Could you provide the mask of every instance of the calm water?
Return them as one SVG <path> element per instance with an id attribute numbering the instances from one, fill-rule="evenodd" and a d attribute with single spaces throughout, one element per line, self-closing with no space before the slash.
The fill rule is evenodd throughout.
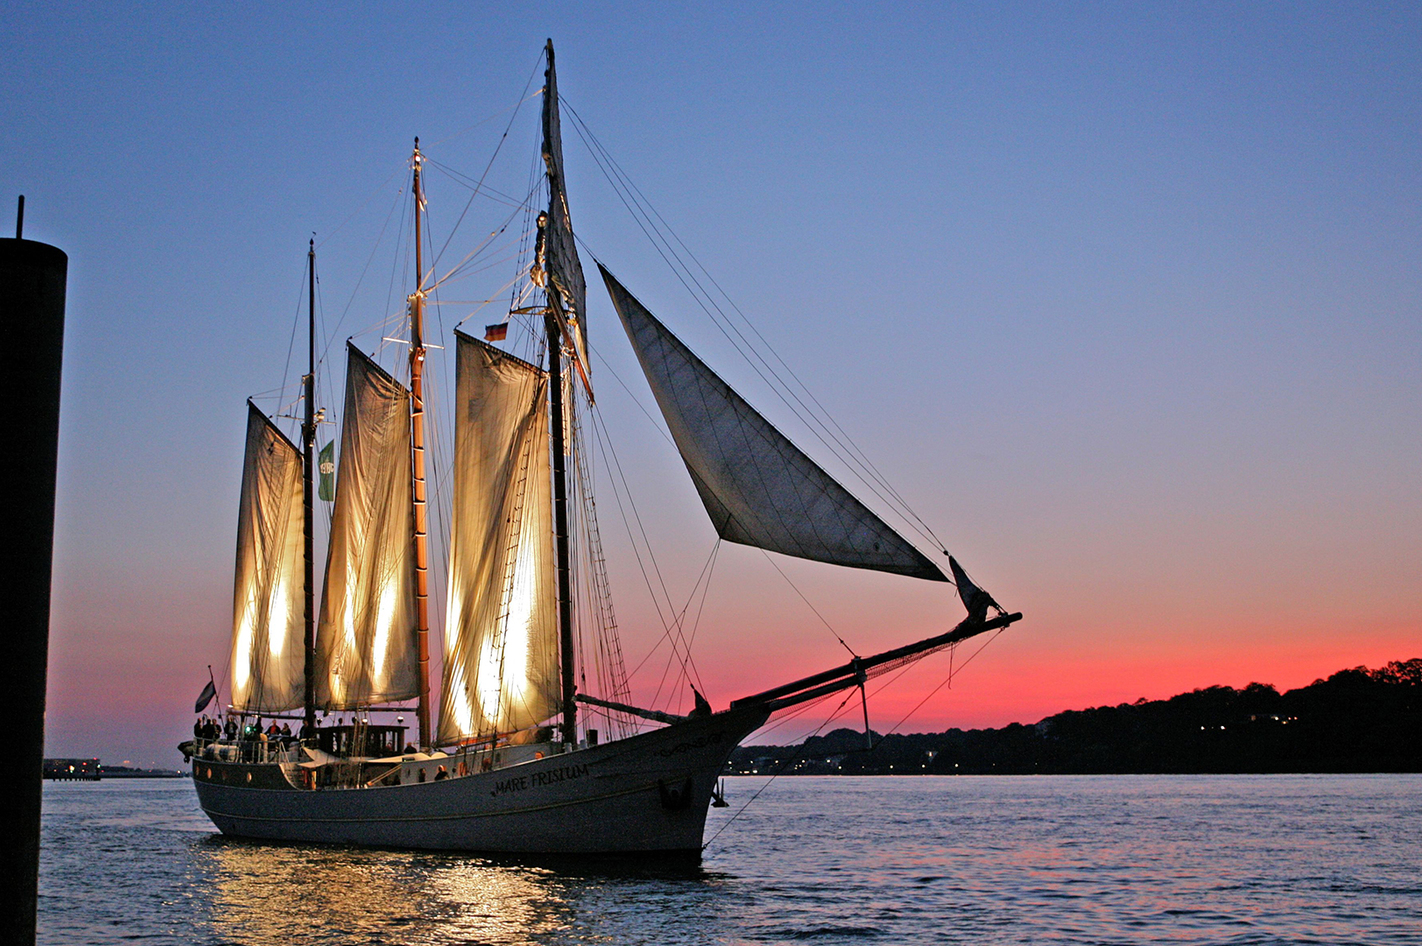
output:
<path id="1" fill-rule="evenodd" d="M 256 844 L 221 839 L 198 810 L 187 780 L 47 784 L 40 908 L 40 943 L 272 944 L 859 943 L 1422 943 L 1422 776 L 1151 777 L 785 778 L 778 780 L 714 842 L 700 870 L 561 870 L 493 862 L 475 857 Z M 728 778 L 731 808 L 711 811 L 709 838 L 764 781 Z"/>

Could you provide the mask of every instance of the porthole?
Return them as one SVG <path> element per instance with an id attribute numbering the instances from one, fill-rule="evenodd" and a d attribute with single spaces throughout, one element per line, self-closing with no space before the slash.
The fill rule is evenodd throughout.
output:
<path id="1" fill-rule="evenodd" d="M 252 781 L 252 773 L 248 772 L 246 775 L 246 782 L 250 784 Z"/>

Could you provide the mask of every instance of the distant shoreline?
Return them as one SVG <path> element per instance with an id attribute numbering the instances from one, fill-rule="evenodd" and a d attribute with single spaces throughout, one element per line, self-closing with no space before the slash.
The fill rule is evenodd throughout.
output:
<path id="1" fill-rule="evenodd" d="M 938 772 L 855 772 L 851 773 L 799 772 L 749 772 L 725 771 L 721 778 L 765 778 L 788 777 L 861 778 L 885 779 L 896 778 L 910 779 L 923 778 L 1040 778 L 1056 777 L 1077 778 L 1144 778 L 1163 777 L 1176 778 L 1216 777 L 1227 778 L 1250 777 L 1269 777 L 1388 776 L 1422 776 L 1422 771 L 1358 771 L 1336 772 L 1315 771 L 1245 772 L 1103 772 L 1090 773 L 1036 772 L 1029 773 L 1005 772 L 942 773 Z"/>
<path id="2" fill-rule="evenodd" d="M 85 758 L 45 758 L 43 765 L 42 776 L 44 781 L 80 781 L 91 782 L 112 779 L 162 779 L 189 778 L 188 773 L 170 769 L 149 769 L 124 766 L 105 766 L 95 757 Z"/>
<path id="3" fill-rule="evenodd" d="M 861 731 L 841 729 L 788 746 L 741 746 L 730 756 L 724 775 L 1015 775 L 1396 774 L 1422 772 L 1422 657 L 1375 669 L 1351 668 L 1282 694 L 1270 685 L 1254 683 L 1240 690 L 1218 685 L 1163 699 L 1059 713 L 1034 724 L 1011 724 L 1003 728 L 906 735 L 871 733 L 872 749 Z"/>

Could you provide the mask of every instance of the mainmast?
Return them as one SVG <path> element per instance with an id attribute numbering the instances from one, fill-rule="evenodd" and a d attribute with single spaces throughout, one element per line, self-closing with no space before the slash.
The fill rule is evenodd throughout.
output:
<path id="1" fill-rule="evenodd" d="M 421 211 L 424 203 L 421 177 L 422 157 L 417 136 L 412 158 L 413 174 L 415 257 L 417 286 L 410 298 L 411 333 L 410 346 L 410 370 L 413 498 L 415 525 L 416 591 L 419 689 L 418 704 L 419 741 L 422 747 L 429 746 L 431 741 L 429 698 L 428 591 L 428 549 L 422 377 L 426 351 L 423 340 L 424 307 L 422 237 Z"/>
<path id="2" fill-rule="evenodd" d="M 565 459 L 566 455 L 562 371 L 562 335 L 559 318 L 563 313 L 563 303 L 553 278 L 547 278 L 546 285 L 549 313 L 545 319 L 548 342 L 553 501 L 563 716 L 562 731 L 564 744 L 577 745 L 573 627 Z M 550 190 L 550 214 L 544 216 L 545 227 L 555 211 L 554 205 L 560 198 L 553 185 L 553 160 L 561 162 L 560 143 L 554 141 L 557 101 L 553 46 L 550 38 L 546 46 L 547 62 L 543 106 L 544 154 L 549 166 Z M 549 241 L 542 239 L 546 252 L 555 252 Z"/>
<path id="3" fill-rule="evenodd" d="M 566 486 L 563 387 L 561 364 L 561 333 L 556 316 L 549 315 L 545 318 L 549 353 L 550 431 L 552 446 L 553 505 L 561 666 L 563 717 L 563 741 L 568 744 L 576 744 L 576 714 L 570 565 Z M 556 290 L 549 285 L 548 292 L 550 309 L 559 305 Z"/>
<path id="4" fill-rule="evenodd" d="M 311 736 L 315 730 L 315 684 L 314 533 L 313 491 L 316 431 L 315 408 L 315 339 L 314 292 L 315 274 L 314 237 L 309 241 L 308 260 L 308 371 L 304 379 L 304 416 L 301 430 L 303 450 L 303 531 L 304 553 L 304 736 Z"/>

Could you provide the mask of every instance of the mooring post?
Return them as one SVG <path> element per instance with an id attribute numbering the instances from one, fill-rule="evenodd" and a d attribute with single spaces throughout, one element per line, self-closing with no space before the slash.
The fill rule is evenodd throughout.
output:
<path id="1" fill-rule="evenodd" d="M 0 604 L 5 618 L 5 659 L 0 662 L 0 687 L 13 706 L 7 728 L 12 749 L 10 803 L 0 807 L 0 944 L 35 943 L 43 746 L 62 348 L 68 257 L 60 248 L 23 239 L 24 197 L 20 197 L 15 239 L 0 238 L 0 377 L 11 395 L 9 441 L 0 470 Z"/>

